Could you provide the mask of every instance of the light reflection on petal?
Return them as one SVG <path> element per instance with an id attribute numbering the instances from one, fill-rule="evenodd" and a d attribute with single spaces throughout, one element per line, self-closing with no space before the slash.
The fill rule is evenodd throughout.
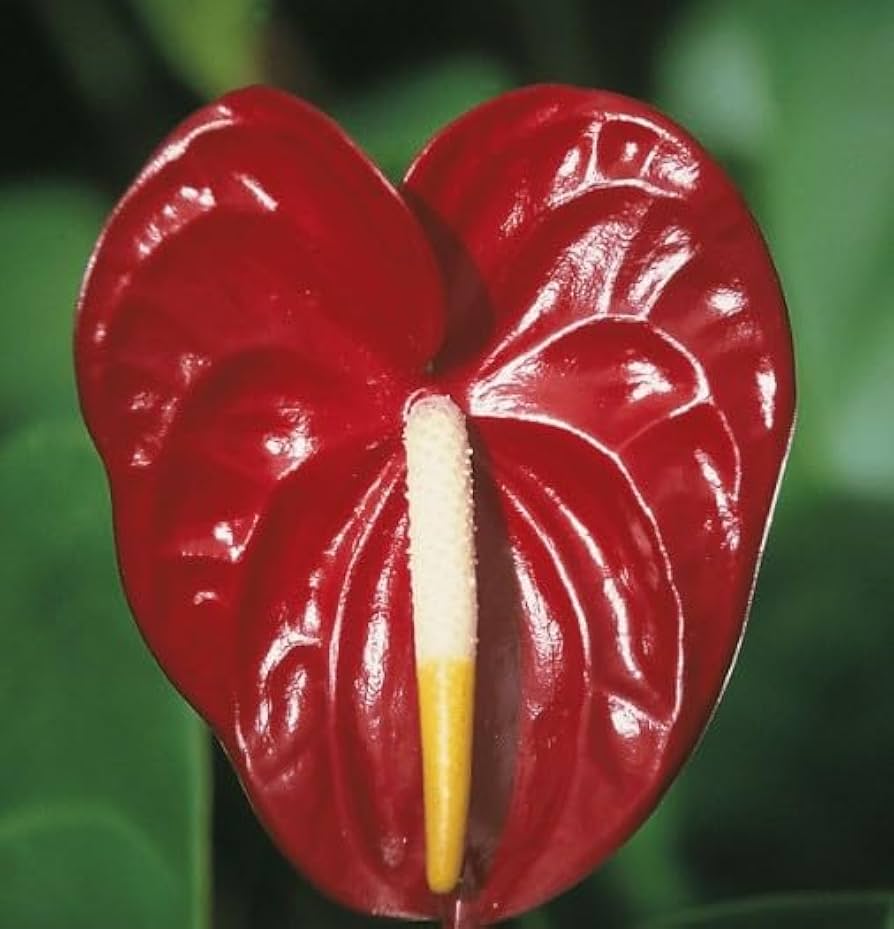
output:
<path id="1" fill-rule="evenodd" d="M 708 306 L 720 315 L 725 317 L 734 315 L 744 310 L 747 306 L 746 297 L 742 290 L 734 286 L 718 287 L 708 293 L 706 302 Z"/>
<path id="2" fill-rule="evenodd" d="M 210 187 L 197 188 L 189 185 L 184 185 L 180 190 L 180 197 L 184 200 L 190 203 L 194 203 L 206 209 L 212 207 L 216 204 L 216 199 Z"/>
<path id="3" fill-rule="evenodd" d="M 684 155 L 682 151 L 674 150 L 670 151 L 656 147 L 655 152 L 654 165 L 650 165 L 652 172 L 656 178 L 673 186 L 682 192 L 692 190 L 698 182 L 700 174 L 699 166 L 695 160 Z"/>
<path id="4" fill-rule="evenodd" d="M 648 316 L 657 299 L 677 273 L 686 266 L 696 253 L 697 248 L 689 232 L 678 226 L 669 226 L 652 246 L 647 264 L 639 272 L 635 282 L 629 293 L 629 299 L 633 306 L 641 307 L 639 315 Z"/>
<path id="5" fill-rule="evenodd" d="M 312 456 L 319 449 L 319 442 L 314 433 L 313 424 L 309 416 L 299 409 L 288 409 L 281 405 L 280 414 L 281 427 L 267 432 L 262 437 L 263 450 L 274 460 L 270 463 L 277 473 L 283 474 L 296 468 Z"/>
<path id="6" fill-rule="evenodd" d="M 221 545 L 212 547 L 219 553 L 222 548 L 228 561 L 234 563 L 241 559 L 251 538 L 254 529 L 259 519 L 257 515 L 249 517 L 218 521 L 213 527 L 212 532 L 213 539 Z"/>
<path id="7" fill-rule="evenodd" d="M 286 690 L 285 696 L 286 704 L 286 728 L 292 732 L 296 730 L 300 723 L 301 711 L 308 679 L 307 669 L 299 666 L 295 671 L 293 677 Z"/>
<path id="8" fill-rule="evenodd" d="M 738 549 L 741 533 L 739 519 L 736 509 L 736 502 L 735 495 L 728 492 L 714 462 L 704 450 L 700 449 L 695 451 L 695 457 L 701 472 L 714 498 L 718 515 L 720 519 L 725 543 L 731 550 Z"/>
<path id="9" fill-rule="evenodd" d="M 621 738 L 629 740 L 636 739 L 640 736 L 642 728 L 637 708 L 626 700 L 615 695 L 611 695 L 608 701 L 613 728 Z"/>
<path id="10" fill-rule="evenodd" d="M 628 396 L 630 401 L 639 401 L 656 394 L 665 394 L 673 391 L 674 386 L 654 363 L 640 359 L 629 360 L 625 366 L 627 382 L 630 388 Z"/>
<path id="11" fill-rule="evenodd" d="M 272 212 L 278 209 L 279 203 L 261 184 L 256 178 L 244 173 L 238 173 L 237 178 L 248 191 L 257 204 L 266 211 Z"/>
<path id="12" fill-rule="evenodd" d="M 259 676 L 262 681 L 266 681 L 271 674 L 282 662 L 288 653 L 295 648 L 309 646 L 313 647 L 322 645 L 319 638 L 302 632 L 297 629 L 289 628 L 282 630 L 279 635 L 274 637 L 261 662 L 259 669 Z"/>
<path id="13" fill-rule="evenodd" d="M 617 581 L 614 577 L 609 576 L 603 580 L 603 590 L 613 612 L 617 631 L 617 642 L 622 662 L 629 673 L 636 679 L 642 679 L 644 674 L 634 658 L 630 618 L 627 604 Z"/>
<path id="14" fill-rule="evenodd" d="M 389 633 L 388 614 L 383 612 L 374 614 L 368 625 L 361 666 L 362 672 L 356 679 L 355 684 L 359 699 L 364 706 L 369 707 L 376 706 L 384 689 L 386 660 L 389 652 Z M 366 718 L 372 723 L 378 725 L 381 721 L 378 716 L 370 713 Z"/>
<path id="15" fill-rule="evenodd" d="M 768 359 L 764 358 L 760 364 L 756 376 L 762 416 L 765 427 L 769 430 L 773 427 L 777 386 L 776 377 Z"/>
<path id="16" fill-rule="evenodd" d="M 579 540 L 583 545 L 595 566 L 604 574 L 603 589 L 612 610 L 618 632 L 617 638 L 621 659 L 628 672 L 636 679 L 643 679 L 643 672 L 633 655 L 630 617 L 626 602 L 616 580 L 611 574 L 605 555 L 597 544 L 593 535 L 577 516 L 552 489 L 544 488 L 545 493 L 555 504 L 573 528 Z"/>

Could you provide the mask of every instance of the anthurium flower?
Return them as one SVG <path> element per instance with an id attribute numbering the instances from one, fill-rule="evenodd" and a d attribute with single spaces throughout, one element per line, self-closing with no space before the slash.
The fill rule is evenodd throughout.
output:
<path id="1" fill-rule="evenodd" d="M 75 346 L 83 412 L 109 473 L 123 583 L 144 637 L 176 686 L 207 720 L 233 762 L 255 810 L 285 854 L 326 893 L 352 907 L 382 915 L 435 916 L 444 894 L 461 897 L 483 923 L 507 917 L 547 899 L 601 863 L 646 817 L 699 737 L 722 688 L 739 641 L 793 418 L 792 350 L 782 294 L 761 236 L 730 182 L 693 139 L 654 110 L 618 95 L 542 85 L 510 93 L 470 112 L 432 139 L 395 190 L 329 118 L 284 93 L 258 87 L 230 94 L 189 118 L 161 145 L 110 218 L 91 262 L 81 298 Z"/>

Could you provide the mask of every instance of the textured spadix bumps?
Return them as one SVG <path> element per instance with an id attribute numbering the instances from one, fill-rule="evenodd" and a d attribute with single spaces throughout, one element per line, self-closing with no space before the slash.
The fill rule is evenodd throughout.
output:
<path id="1" fill-rule="evenodd" d="M 123 581 L 144 635 L 173 681 L 210 723 L 237 767 L 253 805 L 285 853 L 328 893 L 354 907 L 390 914 L 432 914 L 439 908 L 425 880 L 420 744 L 409 569 L 403 431 L 408 405 L 423 390 L 450 397 L 466 416 L 473 449 L 479 618 L 472 787 L 464 887 L 490 921 L 536 904 L 597 866 L 646 816 L 695 742 L 720 692 L 739 639 L 791 424 L 793 403 L 791 347 L 782 297 L 761 237 L 730 183 L 691 138 L 649 108 L 614 95 L 561 87 L 535 87 L 507 95 L 473 111 L 434 138 L 395 192 L 331 122 L 304 104 L 269 89 L 233 93 L 189 118 L 159 149 L 108 222 L 84 283 L 77 334 L 78 375 L 84 414 L 109 471 Z"/>

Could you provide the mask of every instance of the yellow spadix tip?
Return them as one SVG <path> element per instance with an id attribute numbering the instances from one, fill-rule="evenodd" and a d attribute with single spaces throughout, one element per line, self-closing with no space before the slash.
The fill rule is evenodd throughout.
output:
<path id="1" fill-rule="evenodd" d="M 439 894 L 450 893 L 458 883 L 462 871 L 470 792 L 474 698 L 474 661 L 467 658 L 444 658 L 419 662 L 417 667 L 422 745 L 427 882 L 432 891 Z"/>
<path id="2" fill-rule="evenodd" d="M 428 395 L 411 406 L 405 423 L 404 444 L 407 461 L 407 490 L 409 521 L 409 551 L 422 758 L 427 880 L 432 892 L 445 895 L 457 887 L 463 866 L 471 780 L 474 703 L 474 676 L 477 618 L 471 454 L 464 416 L 449 397 Z"/>

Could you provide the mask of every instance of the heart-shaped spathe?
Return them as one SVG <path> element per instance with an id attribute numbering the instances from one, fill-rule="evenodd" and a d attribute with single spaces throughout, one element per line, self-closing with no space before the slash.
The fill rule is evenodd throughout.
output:
<path id="1" fill-rule="evenodd" d="M 92 259 L 81 299 L 76 349 L 83 412 L 110 474 L 122 577 L 141 630 L 173 682 L 211 725 L 236 766 L 254 807 L 286 855 L 327 893 L 353 907 L 393 915 L 433 915 L 439 905 L 426 886 L 401 429 L 408 401 L 421 390 L 449 394 L 467 415 L 475 451 L 479 634 L 473 785 L 465 886 L 488 922 L 535 905 L 598 866 L 644 819 L 699 736 L 722 688 L 739 640 L 793 417 L 792 351 L 783 300 L 761 236 L 728 180 L 697 144 L 659 113 L 617 95 L 545 85 L 511 93 L 473 111 L 434 137 L 396 192 L 330 120 L 286 94 L 258 87 L 231 94 L 187 119 L 158 150 L 113 214 Z"/>

